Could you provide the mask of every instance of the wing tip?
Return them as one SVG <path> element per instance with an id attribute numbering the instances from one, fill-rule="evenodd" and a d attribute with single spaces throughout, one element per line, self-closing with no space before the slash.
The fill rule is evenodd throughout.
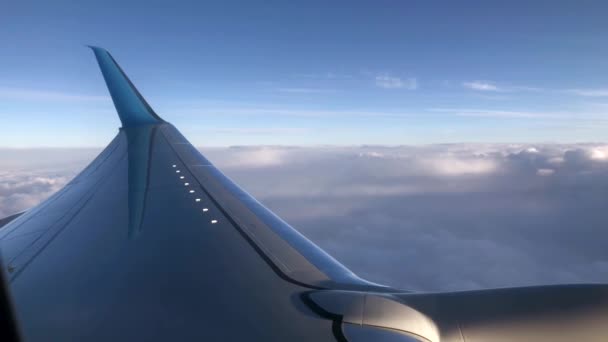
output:
<path id="1" fill-rule="evenodd" d="M 164 122 L 154 111 L 145 100 L 109 52 L 104 48 L 92 45 L 85 45 L 90 48 L 94 53 L 117 111 L 123 127 L 144 124 L 156 124 Z"/>
<path id="2" fill-rule="evenodd" d="M 109 51 L 108 53 L 107 49 L 97 46 L 93 45 L 85 44 L 84 46 L 91 49 L 94 53 L 103 52 L 109 54 Z"/>

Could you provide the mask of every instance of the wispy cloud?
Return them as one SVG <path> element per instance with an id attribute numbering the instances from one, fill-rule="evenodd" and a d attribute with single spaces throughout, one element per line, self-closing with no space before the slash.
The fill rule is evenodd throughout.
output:
<path id="1" fill-rule="evenodd" d="M 479 117 L 509 118 L 546 118 L 565 117 L 569 115 L 567 113 L 551 112 L 514 111 L 502 110 L 473 109 L 463 108 L 430 108 L 426 111 L 445 113 L 452 113 L 458 116 Z"/>
<path id="2" fill-rule="evenodd" d="M 264 127 L 260 128 L 250 127 L 231 127 L 221 128 L 207 127 L 203 129 L 204 131 L 218 134 L 241 135 L 285 135 L 304 134 L 308 132 L 309 130 L 305 128 L 295 127 Z"/>
<path id="3" fill-rule="evenodd" d="M 322 93 L 332 93 L 336 91 L 334 89 L 312 88 L 277 88 L 276 90 L 280 92 L 289 93 L 309 94 Z"/>
<path id="4" fill-rule="evenodd" d="M 542 92 L 546 91 L 546 89 L 538 87 L 524 86 L 514 86 L 505 88 L 503 88 L 507 91 L 518 91 L 537 92 Z"/>
<path id="5" fill-rule="evenodd" d="M 543 88 L 528 86 L 501 85 L 499 85 L 495 82 L 487 81 L 476 80 L 472 81 L 463 82 L 462 85 L 465 88 L 472 90 L 486 92 L 541 92 L 545 90 Z"/>
<path id="6" fill-rule="evenodd" d="M 571 89 L 567 91 L 569 92 L 578 95 L 582 96 L 591 97 L 608 97 L 608 88 L 599 88 L 597 89 Z"/>
<path id="7" fill-rule="evenodd" d="M 401 79 L 402 78 L 392 76 L 388 74 L 379 74 L 381 75 L 376 75 L 375 79 L 375 83 L 377 87 L 388 89 L 393 89 L 404 88 L 410 90 L 414 90 L 418 88 L 417 78 L 413 78 Z"/>
<path id="8" fill-rule="evenodd" d="M 13 88 L 0 87 L 0 98 L 7 99 L 35 101 L 65 101 L 69 102 L 76 101 L 105 101 L 109 100 L 109 96 L 91 95 L 87 95 L 41 90 L 37 90 Z"/>
<path id="9" fill-rule="evenodd" d="M 302 109 L 296 109 L 287 107 L 283 108 L 270 105 L 266 105 L 244 104 L 241 106 L 214 106 L 204 105 L 176 110 L 172 113 L 183 116 L 212 114 L 210 115 L 237 116 L 282 116 L 305 117 L 384 117 L 399 118 L 412 117 L 421 114 L 413 112 L 381 110 L 376 111 L 342 110 Z"/>
<path id="10" fill-rule="evenodd" d="M 495 82 L 485 81 L 471 81 L 469 82 L 463 82 L 462 85 L 465 88 L 476 91 L 485 92 L 547 92 L 559 94 L 560 93 L 567 93 L 587 97 L 608 97 L 608 88 L 584 88 L 562 89 L 547 89 L 538 87 L 526 86 L 500 85 Z"/>

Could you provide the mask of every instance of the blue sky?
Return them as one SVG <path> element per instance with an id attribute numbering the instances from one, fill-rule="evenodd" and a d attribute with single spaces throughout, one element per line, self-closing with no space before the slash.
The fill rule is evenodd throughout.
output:
<path id="1" fill-rule="evenodd" d="M 285 145 L 418 144 L 453 142 L 582 142 L 605 141 L 608 130 L 608 20 L 604 20 L 608 5 L 600 1 L 567 1 L 453 2 L 408 1 L 280 2 L 157 2 L 25 1 L 4 3 L 0 15 L 0 115 L 2 147 L 47 147 L 104 146 L 116 133 L 119 122 L 93 56 L 84 44 L 99 45 L 109 50 L 157 112 L 180 129 L 197 146 L 277 144 Z"/>

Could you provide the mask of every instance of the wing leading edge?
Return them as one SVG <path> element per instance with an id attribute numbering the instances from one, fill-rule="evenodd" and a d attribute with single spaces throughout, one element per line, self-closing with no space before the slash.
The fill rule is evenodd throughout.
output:
<path id="1" fill-rule="evenodd" d="M 22 333 L 28 340 L 187 339 L 233 340 L 308 340 L 475 341 L 505 341 L 514 339 L 542 341 L 601 340 L 608 335 L 608 290 L 605 285 L 543 287 L 447 293 L 409 293 L 374 284 L 358 277 L 266 208 L 219 171 L 170 124 L 161 119 L 147 103 L 109 53 L 99 47 L 92 47 L 122 124 L 119 134 L 96 159 L 64 188 L 36 207 L 10 220 L 0 231 L 0 244 L 6 272 Z"/>

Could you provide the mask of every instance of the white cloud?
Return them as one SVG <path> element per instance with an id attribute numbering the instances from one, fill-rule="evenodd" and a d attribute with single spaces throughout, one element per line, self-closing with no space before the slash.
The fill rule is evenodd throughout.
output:
<path id="1" fill-rule="evenodd" d="M 608 161 L 608 146 L 600 146 L 592 148 L 591 148 L 589 152 L 590 157 L 592 160 L 603 161 Z"/>
<path id="2" fill-rule="evenodd" d="M 537 170 L 537 175 L 542 176 L 549 176 L 553 174 L 554 174 L 555 170 L 554 169 L 542 168 Z"/>
<path id="3" fill-rule="evenodd" d="M 239 167 L 248 168 L 260 168 L 281 165 L 286 154 L 286 150 L 282 148 L 277 148 L 269 146 L 270 147 L 234 147 L 230 148 L 230 159 L 224 160 L 222 165 L 229 168 Z"/>
<path id="4" fill-rule="evenodd" d="M 67 93 L 48 91 L 24 89 L 0 88 L 0 98 L 31 101 L 59 101 L 64 102 L 79 101 L 108 101 L 110 97 L 106 96 L 88 95 Z"/>
<path id="5" fill-rule="evenodd" d="M 375 77 L 375 82 L 376 86 L 383 88 L 390 89 L 404 88 L 410 90 L 414 90 L 418 88 L 417 78 L 412 78 L 402 79 L 398 77 L 391 76 L 388 74 L 380 74 Z"/>
<path id="6" fill-rule="evenodd" d="M 526 149 L 526 152 L 531 153 L 539 153 L 539 150 L 537 148 L 533 147 L 530 147 Z"/>
<path id="7" fill-rule="evenodd" d="M 386 156 L 383 154 L 378 152 L 372 151 L 368 152 L 363 152 L 359 154 L 359 157 L 378 158 L 383 158 Z"/>
<path id="8" fill-rule="evenodd" d="M 564 162 L 564 158 L 560 156 L 556 156 L 558 157 L 552 157 L 547 160 L 549 164 L 556 164 L 558 165 L 563 163 Z"/>
<path id="9" fill-rule="evenodd" d="M 494 84 L 489 82 L 481 81 L 473 81 L 471 82 L 463 82 L 462 85 L 466 88 L 479 91 L 499 91 L 502 89 L 500 89 Z"/>
<path id="10" fill-rule="evenodd" d="M 498 166 L 494 160 L 479 158 L 481 159 L 468 158 L 446 157 L 439 157 L 437 158 L 432 158 L 423 160 L 423 164 L 427 167 L 430 172 L 441 175 L 447 175 L 454 176 L 467 175 L 484 174 L 492 172 L 496 170 Z"/>
<path id="11" fill-rule="evenodd" d="M 71 172 L 59 173 L 49 173 L 48 175 L 43 171 L 32 172 L 32 171 L 16 171 L 0 172 L 0 218 L 22 211 L 34 206 L 55 192 L 61 189 L 71 178 Z"/>
<path id="12" fill-rule="evenodd" d="M 99 149 L 63 149 L 59 148 L 31 149 L 18 149 L 0 148 L 0 163 L 0 218 L 18 212 L 28 209 L 46 198 L 63 187 L 73 176 L 87 165 L 100 151 Z"/>

